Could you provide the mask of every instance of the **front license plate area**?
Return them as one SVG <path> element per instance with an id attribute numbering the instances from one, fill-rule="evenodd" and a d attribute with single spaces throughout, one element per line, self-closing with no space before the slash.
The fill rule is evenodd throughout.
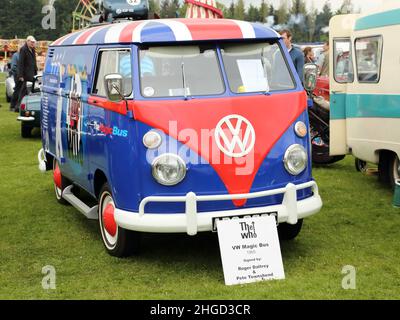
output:
<path id="1" fill-rule="evenodd" d="M 220 217 L 216 217 L 212 218 L 212 232 L 217 232 L 217 221 L 220 220 L 224 220 L 241 219 L 253 217 L 269 216 L 271 215 L 275 216 L 276 222 L 277 220 L 278 212 L 276 211 L 272 212 L 263 213 L 249 214 L 239 215 Z"/>

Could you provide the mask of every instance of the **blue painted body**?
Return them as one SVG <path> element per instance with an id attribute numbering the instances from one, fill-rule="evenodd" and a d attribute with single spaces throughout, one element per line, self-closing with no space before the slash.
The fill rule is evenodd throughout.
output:
<path id="1" fill-rule="evenodd" d="M 115 47 L 132 49 L 133 75 L 139 74 L 139 70 L 136 45 L 85 45 L 81 46 L 63 46 L 51 48 L 46 63 L 43 81 L 42 120 L 43 145 L 46 152 L 59 159 L 62 174 L 95 197 L 94 176 L 98 170 L 104 173 L 112 189 L 116 206 L 121 209 L 138 213 L 139 201 L 148 196 L 171 195 L 186 195 L 190 190 L 199 195 L 228 194 L 227 189 L 213 168 L 203 158 L 203 163 L 193 165 L 189 163 L 186 178 L 176 186 L 168 187 L 158 184 L 152 176 L 150 163 L 146 160 L 146 149 L 142 142 L 143 136 L 152 128 L 128 116 L 87 104 L 92 89 L 98 49 Z M 297 184 L 312 180 L 310 157 L 305 171 L 297 176 L 290 175 L 284 168 L 282 163 L 284 153 L 289 146 L 295 143 L 303 145 L 307 151 L 311 150 L 309 139 L 296 137 L 292 124 L 270 151 L 258 171 L 250 192 L 280 188 L 285 186 L 290 182 Z M 75 65 L 76 71 L 87 75 L 87 80 L 83 80 L 81 97 L 83 108 L 82 118 L 81 152 L 79 156 L 74 156 L 67 148 L 68 143 L 66 123 L 67 119 L 67 106 L 72 84 L 71 76 L 65 75 L 59 80 L 60 65 Z M 167 204 L 151 203 L 145 208 L 148 213 L 184 213 L 184 204 L 172 203 Z M 61 128 L 63 156 L 60 156 L 56 143 L 56 120 L 58 96 L 54 93 L 62 87 L 62 107 Z M 198 204 L 198 212 L 239 209 L 231 201 L 202 202 Z M 282 203 L 282 195 L 249 200 L 243 208 L 248 208 L 278 204 Z M 296 92 L 304 90 L 296 73 L 288 52 L 284 50 L 287 62 L 295 80 L 296 88 L 287 92 Z M 141 96 L 138 77 L 134 77 L 133 89 L 135 100 L 150 100 Z M 237 95 L 230 91 L 225 72 L 222 70 L 227 92 L 217 98 L 233 98 Z M 298 192 L 298 200 L 313 196 L 310 188 Z M 298 119 L 308 125 L 308 117 L 306 109 Z M 92 124 L 109 128 L 111 134 L 105 134 Z M 163 143 L 167 144 L 172 137 L 165 136 Z M 194 98 L 203 99 L 216 98 L 211 96 Z M 285 92 L 274 92 L 270 95 L 285 94 Z M 167 98 L 159 98 L 160 102 Z M 98 38 L 105 36 L 97 34 Z M 179 141 L 177 146 L 183 146 Z M 73 39 L 67 39 L 72 43 Z M 283 42 L 279 40 L 283 48 Z"/>

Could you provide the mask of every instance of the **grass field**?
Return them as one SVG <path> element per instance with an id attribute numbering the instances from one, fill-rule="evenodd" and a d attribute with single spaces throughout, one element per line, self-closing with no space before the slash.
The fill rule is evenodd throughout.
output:
<path id="1" fill-rule="evenodd" d="M 58 205 L 53 194 L 51 173 L 42 174 L 38 171 L 36 154 L 41 145 L 39 136 L 29 139 L 22 139 L 15 113 L 9 112 L 4 93 L 4 85 L 0 85 L 0 201 L 0 299 L 400 299 L 400 210 L 392 207 L 392 191 L 380 185 L 376 176 L 363 175 L 355 171 L 352 156 L 334 165 L 314 169 L 314 175 L 319 185 L 324 205 L 320 213 L 306 220 L 301 233 L 295 241 L 281 243 L 286 280 L 264 282 L 229 287 L 224 285 L 223 274 L 216 234 L 201 234 L 195 237 L 183 235 L 145 235 L 142 254 L 128 259 L 118 259 L 109 256 L 103 248 L 96 221 L 88 221 L 72 207 Z M 47 265 L 55 266 L 56 272 L 56 290 L 46 290 L 42 289 L 42 268 Z M 346 290 L 342 289 L 342 268 L 347 265 L 354 266 L 356 271 L 356 290 Z"/>

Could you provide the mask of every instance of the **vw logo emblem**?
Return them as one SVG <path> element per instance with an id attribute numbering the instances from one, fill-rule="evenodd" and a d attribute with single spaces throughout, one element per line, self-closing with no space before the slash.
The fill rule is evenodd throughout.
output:
<path id="1" fill-rule="evenodd" d="M 253 150 L 255 143 L 256 136 L 255 131 L 251 123 L 247 119 L 242 116 L 238 115 L 229 115 L 220 120 L 216 127 L 215 132 L 215 137 L 216 143 L 219 149 L 225 154 L 231 157 L 236 158 L 242 157 L 248 154 Z"/>

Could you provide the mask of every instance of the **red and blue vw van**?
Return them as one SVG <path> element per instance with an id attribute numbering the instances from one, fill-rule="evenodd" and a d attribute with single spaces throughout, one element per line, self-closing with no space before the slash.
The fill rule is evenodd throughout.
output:
<path id="1" fill-rule="evenodd" d="M 306 93 L 280 37 L 275 31 L 259 24 L 223 19 L 164 19 L 124 22 L 98 26 L 67 35 L 54 42 L 49 49 L 43 78 L 41 123 L 43 148 L 39 153 L 40 169 L 53 171 L 55 195 L 59 202 L 71 204 L 90 219 L 98 219 L 104 245 L 112 256 L 125 256 L 137 250 L 141 232 L 191 234 L 206 231 L 216 231 L 216 220 L 261 215 L 275 215 L 281 238 L 295 238 L 300 231 L 303 219 L 318 212 L 322 205 L 316 182 L 312 179 Z M 82 201 L 82 189 L 96 201 Z"/>

